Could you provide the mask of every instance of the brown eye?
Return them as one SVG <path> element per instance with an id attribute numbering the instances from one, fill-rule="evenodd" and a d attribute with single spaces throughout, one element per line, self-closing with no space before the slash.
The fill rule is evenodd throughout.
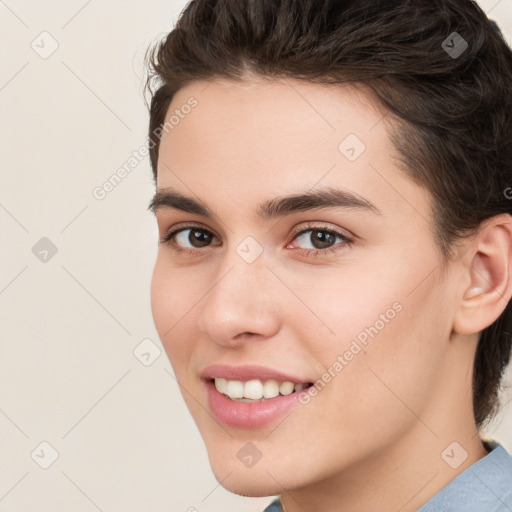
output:
<path id="1" fill-rule="evenodd" d="M 323 249 L 329 247 L 334 244 L 336 239 L 336 235 L 332 234 L 332 233 L 320 230 L 312 230 L 311 232 L 310 239 L 313 246 L 318 249 Z"/>
<path id="2" fill-rule="evenodd" d="M 329 248 L 336 244 L 336 240 L 338 239 L 343 242 L 349 242 L 348 238 L 341 234 L 333 231 L 319 228 L 311 229 L 304 230 L 297 235 L 294 239 L 300 241 L 304 244 L 308 244 L 312 247 L 302 247 L 303 249 L 324 250 Z"/>
<path id="3" fill-rule="evenodd" d="M 204 248 L 210 245 L 220 245 L 211 243 L 216 237 L 209 231 L 199 226 L 192 226 L 190 227 L 185 227 L 179 228 L 165 235 L 160 239 L 160 243 L 167 244 L 174 246 L 177 251 L 184 250 L 184 251 Z"/>
<path id="4" fill-rule="evenodd" d="M 202 247 L 206 246 L 210 243 L 213 238 L 212 234 L 204 230 L 196 229 L 186 229 L 179 233 L 176 239 L 179 239 L 182 233 L 184 235 L 180 242 L 184 242 L 183 238 L 194 247 Z M 188 237 L 186 234 L 188 230 Z"/>

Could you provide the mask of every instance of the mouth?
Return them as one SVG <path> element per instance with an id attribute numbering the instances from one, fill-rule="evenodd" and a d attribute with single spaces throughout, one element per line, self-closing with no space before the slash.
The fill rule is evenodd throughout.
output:
<path id="1" fill-rule="evenodd" d="M 252 379 L 247 381 L 231 380 L 224 378 L 209 378 L 204 380 L 206 397 L 209 409 L 218 422 L 228 426 L 247 430 L 262 428 L 278 421 L 284 421 L 283 417 L 288 414 L 301 403 L 299 397 L 301 393 L 306 393 L 313 384 L 309 382 L 301 383 L 271 379 L 264 380 Z"/>
<path id="2" fill-rule="evenodd" d="M 312 386 L 312 382 L 296 383 L 285 380 L 281 381 L 274 379 L 253 379 L 245 381 L 228 379 L 220 377 L 207 379 L 215 388 L 220 394 L 224 395 L 233 401 L 247 403 L 260 403 L 265 401 L 274 399 L 280 396 L 288 396 L 299 392 Z"/>
<path id="3" fill-rule="evenodd" d="M 205 398 L 212 416 L 222 423 L 229 426 L 246 429 L 254 429 L 266 426 L 278 420 L 302 403 L 301 395 L 306 393 L 313 384 L 309 377 L 301 377 L 299 373 L 292 375 L 268 366 L 249 364 L 234 366 L 223 364 L 214 364 L 203 369 L 200 373 L 204 386 Z"/>

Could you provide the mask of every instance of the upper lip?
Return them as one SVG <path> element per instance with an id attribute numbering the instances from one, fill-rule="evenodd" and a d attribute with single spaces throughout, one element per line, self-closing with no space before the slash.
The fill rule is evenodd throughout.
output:
<path id="1" fill-rule="evenodd" d="M 207 380 L 218 378 L 224 378 L 228 380 L 233 380 L 246 381 L 254 379 L 258 379 L 265 380 L 274 379 L 281 382 L 288 381 L 296 384 L 312 382 L 305 379 L 287 374 L 271 368 L 255 365 L 230 366 L 221 364 L 217 364 L 206 367 L 200 373 L 201 378 Z"/>

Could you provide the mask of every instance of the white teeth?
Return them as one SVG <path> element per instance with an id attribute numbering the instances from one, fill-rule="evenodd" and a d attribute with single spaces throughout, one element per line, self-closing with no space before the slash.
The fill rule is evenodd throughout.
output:
<path id="1" fill-rule="evenodd" d="M 280 395 L 289 395 L 295 391 L 299 391 L 307 386 L 303 383 L 295 384 L 289 381 L 279 382 L 273 379 L 266 380 L 264 383 L 259 379 L 254 379 L 244 382 L 236 380 L 230 380 L 223 378 L 215 378 L 214 380 L 216 389 L 221 393 L 226 395 L 233 400 L 246 401 L 256 401 L 274 398 Z"/>
<path id="2" fill-rule="evenodd" d="M 226 379 L 222 378 L 218 378 L 216 379 L 215 380 L 215 384 L 217 391 L 224 394 L 226 393 L 227 381 Z"/>
<path id="3" fill-rule="evenodd" d="M 265 382 L 263 386 L 263 396 L 267 399 L 277 397 L 279 394 L 279 383 L 275 380 L 272 379 Z"/>
<path id="4" fill-rule="evenodd" d="M 294 390 L 294 384 L 291 382 L 287 381 L 281 383 L 279 388 L 280 394 L 284 395 L 288 395 L 292 393 Z"/>
<path id="5" fill-rule="evenodd" d="M 242 382 L 240 381 L 228 380 L 227 382 L 225 394 L 227 394 L 230 398 L 234 399 L 235 398 L 243 398 L 244 394 L 244 386 Z"/>
<path id="6" fill-rule="evenodd" d="M 251 380 L 246 382 L 244 386 L 243 396 L 246 398 L 256 400 L 263 398 L 263 386 L 260 380 L 256 380 Z"/>

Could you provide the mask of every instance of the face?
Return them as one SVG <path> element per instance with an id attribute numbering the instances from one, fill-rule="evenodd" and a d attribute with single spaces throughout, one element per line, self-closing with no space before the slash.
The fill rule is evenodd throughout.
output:
<path id="1" fill-rule="evenodd" d="M 389 139 L 386 121 L 367 95 L 349 86 L 335 88 L 291 80 L 269 83 L 258 80 L 240 83 L 221 79 L 210 82 L 194 82 L 175 94 L 166 119 L 177 110 L 183 114 L 161 138 L 155 211 L 160 237 L 175 233 L 159 246 L 151 288 L 153 318 L 188 407 L 205 442 L 212 468 L 221 485 L 238 494 L 265 496 L 315 483 L 367 463 L 370 454 L 389 453 L 418 430 L 418 418 L 433 399 L 451 328 L 450 281 L 440 274 L 441 256 L 431 234 L 431 200 L 428 193 L 405 176 Z M 239 401 L 242 394 L 251 401 Z"/>

